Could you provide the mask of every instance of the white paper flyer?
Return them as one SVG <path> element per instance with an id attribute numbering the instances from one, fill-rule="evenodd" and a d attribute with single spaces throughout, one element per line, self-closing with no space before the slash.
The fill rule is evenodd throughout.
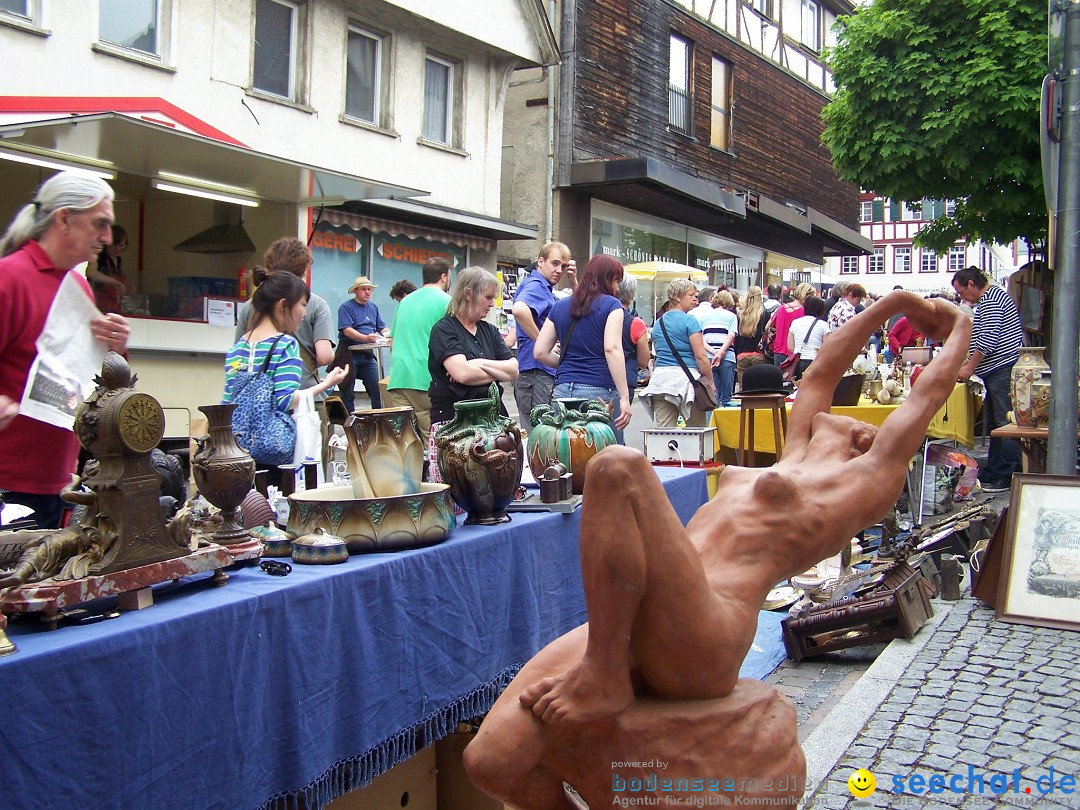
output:
<path id="1" fill-rule="evenodd" d="M 90 321 L 102 315 L 73 275 L 82 271 L 83 265 L 70 271 L 61 283 L 50 309 L 45 325 L 36 343 L 37 356 L 29 372 L 20 407 L 20 414 L 68 430 L 73 429 L 74 415 L 78 405 L 94 390 L 93 377 L 100 370 L 107 348 L 92 337 Z"/>

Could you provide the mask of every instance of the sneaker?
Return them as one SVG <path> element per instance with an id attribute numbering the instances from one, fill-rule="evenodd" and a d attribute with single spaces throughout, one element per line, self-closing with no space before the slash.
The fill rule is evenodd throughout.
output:
<path id="1" fill-rule="evenodd" d="M 981 488 L 984 492 L 991 493 L 1008 492 L 1011 487 L 1011 482 L 1006 480 L 1000 480 L 983 483 L 981 484 Z"/>

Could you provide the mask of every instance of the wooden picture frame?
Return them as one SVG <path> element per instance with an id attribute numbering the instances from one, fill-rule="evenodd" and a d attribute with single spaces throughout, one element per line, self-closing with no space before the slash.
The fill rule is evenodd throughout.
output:
<path id="1" fill-rule="evenodd" d="M 1080 631 L 1080 477 L 1026 474 L 1014 474 L 1012 484 L 1001 575 L 996 603 L 996 618 L 1008 622 Z"/>

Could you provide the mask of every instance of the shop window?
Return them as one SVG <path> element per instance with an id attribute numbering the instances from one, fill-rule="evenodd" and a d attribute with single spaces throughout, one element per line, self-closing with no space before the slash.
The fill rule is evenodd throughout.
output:
<path id="1" fill-rule="evenodd" d="M 376 125 L 382 126 L 382 100 L 385 71 L 383 62 L 387 44 L 386 37 L 354 26 L 350 26 L 347 40 L 345 113 L 348 117 Z"/>
<path id="2" fill-rule="evenodd" d="M 162 61 L 166 59 L 166 50 L 169 39 L 168 30 L 171 8 L 171 0 L 99 0 L 99 26 L 98 37 L 102 45 L 114 47 Z"/>
<path id="3" fill-rule="evenodd" d="M 954 273 L 965 268 L 966 250 L 964 246 L 953 246 L 949 248 L 948 261 L 948 267 L 950 272 Z"/>
<path id="4" fill-rule="evenodd" d="M 842 256 L 841 271 L 841 275 L 849 275 L 858 274 L 859 270 L 858 264 L 859 260 L 857 256 Z"/>
<path id="5" fill-rule="evenodd" d="M 820 51 L 821 33 L 821 17 L 819 4 L 813 0 L 802 0 L 801 7 L 801 17 L 802 31 L 801 40 L 804 46 L 814 52 Z"/>
<path id="6" fill-rule="evenodd" d="M 885 251 L 884 247 L 875 247 L 872 254 L 869 258 L 868 267 L 868 274 L 884 274 L 884 255 Z"/>
<path id="7" fill-rule="evenodd" d="M 732 64 L 714 55 L 712 62 L 711 122 L 710 135 L 710 142 L 713 147 L 727 151 L 731 150 L 731 140 L 732 124 L 731 120 L 732 76 Z"/>
<path id="8" fill-rule="evenodd" d="M 920 273 L 936 273 L 938 270 L 938 255 L 926 249 L 921 252 L 921 258 Z"/>
<path id="9" fill-rule="evenodd" d="M 669 73 L 669 111 L 668 120 L 669 128 L 680 133 L 689 133 L 690 121 L 690 79 L 691 43 L 673 33 L 670 38 Z"/>
<path id="10" fill-rule="evenodd" d="M 860 204 L 860 223 L 869 223 L 874 221 L 874 201 L 862 201 Z"/>
<path id="11" fill-rule="evenodd" d="M 455 116 L 458 100 L 459 66 L 449 60 L 430 54 L 425 58 L 423 126 L 423 139 L 430 142 L 450 146 L 456 145 Z"/>
<path id="12" fill-rule="evenodd" d="M 301 101 L 299 83 L 300 67 L 303 50 L 303 20 L 304 5 L 290 0 L 256 0 L 252 89 L 295 102 Z"/>
<path id="13" fill-rule="evenodd" d="M 898 274 L 905 273 L 911 273 L 912 268 L 911 261 L 911 247 L 896 247 L 894 250 L 894 273 Z"/>

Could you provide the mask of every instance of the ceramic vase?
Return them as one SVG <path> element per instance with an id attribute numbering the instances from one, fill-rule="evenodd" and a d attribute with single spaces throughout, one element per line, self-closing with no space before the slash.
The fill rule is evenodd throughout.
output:
<path id="1" fill-rule="evenodd" d="M 616 439 L 610 424 L 610 415 L 605 404 L 599 400 L 556 400 L 549 406 L 543 405 L 535 407 L 530 416 L 534 426 L 528 441 L 529 464 L 534 476 L 539 480 L 547 467 L 556 462 L 561 462 L 572 474 L 572 490 L 574 494 L 583 494 L 586 464 L 594 455 L 607 446 L 616 444 Z"/>
<path id="2" fill-rule="evenodd" d="M 225 404 L 200 406 L 199 410 L 208 418 L 208 436 L 201 443 L 200 449 L 192 461 L 193 477 L 199 491 L 208 502 L 220 510 L 223 521 L 222 527 L 213 533 L 213 540 L 225 545 L 251 541 L 251 537 L 240 522 L 239 508 L 253 486 L 255 463 L 251 456 L 237 444 L 231 427 L 232 414 L 236 404 Z"/>
<path id="3" fill-rule="evenodd" d="M 1017 363 L 1013 367 L 1011 377 L 1011 394 L 1015 421 L 1018 426 L 1027 427 L 1046 427 L 1049 422 L 1050 388 L 1050 368 L 1043 358 L 1044 347 L 1021 347 Z"/>
<path id="4" fill-rule="evenodd" d="M 488 399 L 463 401 L 455 404 L 455 417 L 437 431 L 435 438 L 438 462 L 443 480 L 449 485 L 451 497 L 468 515 L 465 524 L 492 525 L 510 521 L 506 508 L 513 499 L 520 482 L 524 461 L 521 433 L 517 423 L 500 413 L 499 387 L 492 383 Z"/>
<path id="5" fill-rule="evenodd" d="M 356 498 L 393 497 L 420 492 L 426 443 L 419 435 L 411 406 L 356 411 L 347 421 L 344 427 L 348 443 L 347 461 L 351 484 Z"/>

